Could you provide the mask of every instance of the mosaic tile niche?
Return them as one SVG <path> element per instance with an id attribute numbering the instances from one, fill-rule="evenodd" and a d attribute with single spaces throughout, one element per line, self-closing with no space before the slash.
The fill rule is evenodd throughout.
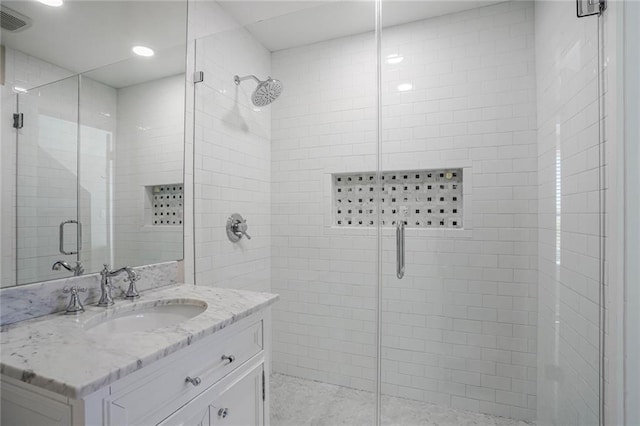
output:
<path id="1" fill-rule="evenodd" d="M 381 226 L 395 226 L 397 220 L 403 220 L 406 226 L 412 228 L 463 228 L 463 205 L 462 194 L 463 176 L 462 169 L 438 169 L 428 170 L 384 171 L 381 175 L 381 183 L 376 183 L 376 172 L 332 174 L 333 194 L 333 210 L 334 214 L 333 225 L 339 227 L 376 227 L 378 218 L 377 208 L 380 208 Z"/>
<path id="2" fill-rule="evenodd" d="M 176 184 L 158 185 L 149 187 L 151 194 L 152 209 L 151 210 L 152 215 L 151 220 L 152 225 L 156 226 L 177 225 L 182 225 L 184 208 L 183 205 L 183 183 Z"/>

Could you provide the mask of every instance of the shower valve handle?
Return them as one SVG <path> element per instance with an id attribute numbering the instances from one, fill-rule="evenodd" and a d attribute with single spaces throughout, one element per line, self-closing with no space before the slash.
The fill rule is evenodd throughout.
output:
<path id="1" fill-rule="evenodd" d="M 246 220 L 245 220 L 241 222 L 237 222 L 237 223 L 233 225 L 233 230 L 238 234 L 244 235 L 247 239 L 251 239 L 251 236 L 246 232 L 248 228 L 248 225 L 246 224 Z"/>
<path id="2" fill-rule="evenodd" d="M 238 242 L 244 236 L 250 240 L 251 236 L 247 232 L 248 226 L 245 219 L 239 214 L 235 213 L 228 218 L 226 228 L 227 236 L 231 242 Z"/>

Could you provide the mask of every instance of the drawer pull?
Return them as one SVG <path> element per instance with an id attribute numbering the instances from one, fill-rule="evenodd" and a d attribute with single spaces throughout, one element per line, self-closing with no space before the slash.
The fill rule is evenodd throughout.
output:
<path id="1" fill-rule="evenodd" d="M 225 418 L 226 418 L 229 413 L 229 409 L 227 408 L 220 408 L 218 412 L 218 417 Z"/>
<path id="2" fill-rule="evenodd" d="M 234 362 L 235 360 L 235 356 L 233 355 L 228 356 L 226 355 L 222 355 L 221 359 L 224 361 L 228 361 L 227 365 L 228 364 L 230 364 Z"/>
<path id="3" fill-rule="evenodd" d="M 193 378 L 189 377 L 186 377 L 185 382 L 191 383 L 194 386 L 199 386 L 201 383 L 201 379 L 198 377 Z"/>

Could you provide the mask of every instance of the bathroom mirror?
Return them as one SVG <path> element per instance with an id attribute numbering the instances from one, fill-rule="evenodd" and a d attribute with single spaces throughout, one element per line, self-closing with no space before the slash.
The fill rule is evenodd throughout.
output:
<path id="1" fill-rule="evenodd" d="M 183 211 L 184 117 L 187 1 L 35 1 L 3 1 L 2 6 L 2 115 L 2 287 L 72 276 L 74 272 L 62 267 L 52 270 L 55 261 L 61 261 L 73 269 L 79 264 L 85 274 L 99 271 L 105 262 L 117 267 L 128 265 L 135 266 L 183 258 Z"/>

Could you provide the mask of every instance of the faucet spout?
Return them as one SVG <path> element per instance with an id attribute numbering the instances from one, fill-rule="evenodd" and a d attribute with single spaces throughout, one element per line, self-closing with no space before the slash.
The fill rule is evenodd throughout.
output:
<path id="1" fill-rule="evenodd" d="M 102 307 L 109 307 L 115 304 L 111 292 L 113 286 L 111 282 L 112 271 L 109 270 L 109 265 L 105 264 L 103 270 L 100 272 L 101 276 L 101 296 L 97 306 Z"/>
<path id="2" fill-rule="evenodd" d="M 139 294 L 134 283 L 139 279 L 139 274 L 130 267 L 126 266 L 116 270 L 111 271 L 109 265 L 105 264 L 101 274 L 101 297 L 98 303 L 98 306 L 103 307 L 107 307 L 111 306 L 115 303 L 112 296 L 111 292 L 113 288 L 113 284 L 111 282 L 111 278 L 123 272 L 127 273 L 127 279 L 130 283 L 127 291 L 124 296 L 129 299 L 135 299 L 139 297 Z"/>

